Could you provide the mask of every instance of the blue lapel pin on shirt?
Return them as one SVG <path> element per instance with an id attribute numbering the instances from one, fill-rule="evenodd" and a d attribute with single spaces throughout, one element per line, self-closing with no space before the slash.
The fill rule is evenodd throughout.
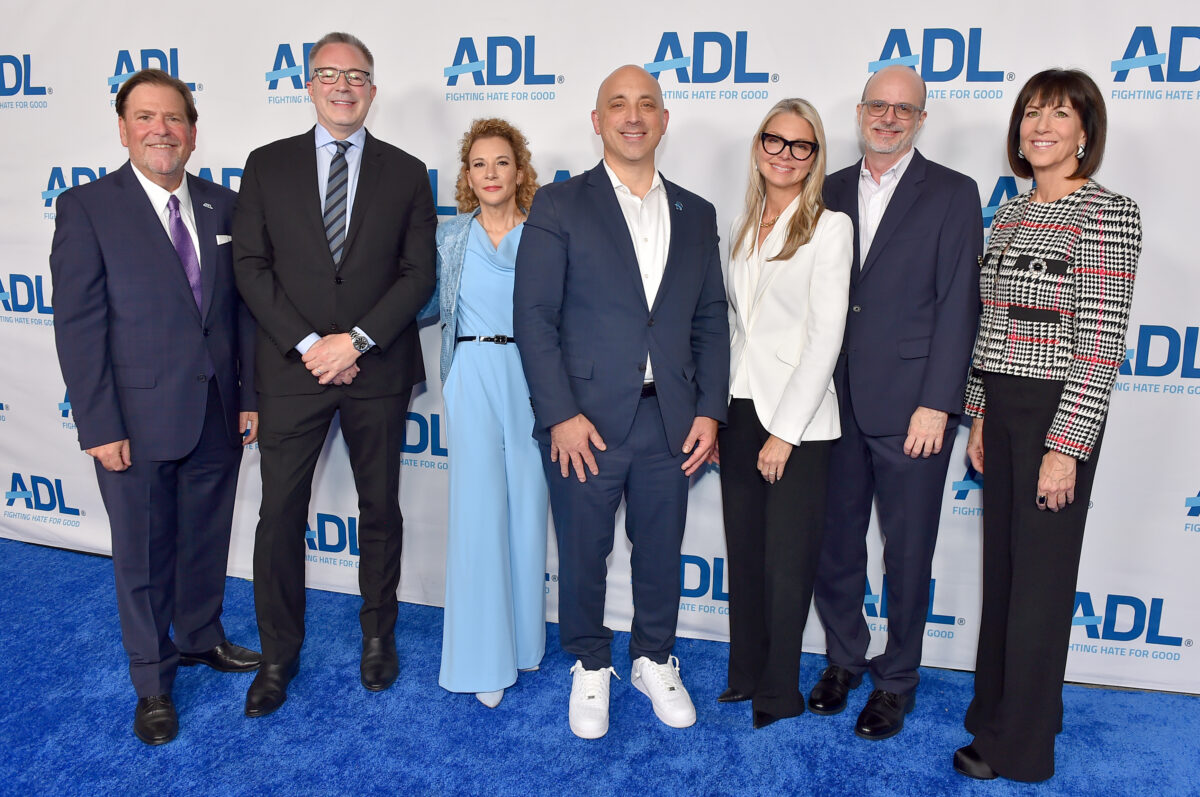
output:
<path id="1" fill-rule="evenodd" d="M 204 208 L 211 210 L 213 209 L 213 207 L 210 203 L 206 202 L 202 204 Z"/>
<path id="2" fill-rule="evenodd" d="M 683 209 L 683 205 L 681 202 L 677 201 L 674 204 L 675 209 L 678 211 L 682 211 Z"/>

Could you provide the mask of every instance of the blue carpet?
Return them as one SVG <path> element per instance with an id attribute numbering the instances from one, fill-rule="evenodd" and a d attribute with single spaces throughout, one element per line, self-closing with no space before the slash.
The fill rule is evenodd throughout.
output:
<path id="1" fill-rule="evenodd" d="M 1058 739 L 1056 777 L 1041 785 L 970 781 L 951 771 L 951 753 L 969 740 L 960 723 L 971 694 L 971 674 L 923 668 L 918 702 L 902 734 L 885 742 L 863 742 L 852 735 L 852 723 L 867 695 L 865 686 L 852 693 L 850 710 L 832 718 L 807 714 L 754 732 L 748 704 L 718 705 L 715 699 L 724 686 L 727 645 L 681 638 L 677 647 L 684 679 L 698 707 L 698 724 L 686 730 L 671 730 L 655 720 L 647 699 L 628 684 L 627 634 L 618 634 L 614 659 L 623 681 L 614 680 L 610 732 L 601 741 L 580 741 L 569 732 L 566 713 L 571 661 L 558 649 L 557 625 L 549 625 L 548 654 L 539 672 L 524 674 L 495 711 L 484 708 L 472 696 L 447 694 L 437 686 L 442 611 L 402 603 L 398 632 L 402 677 L 388 692 L 369 694 L 358 684 L 358 598 L 313 590 L 308 593 L 308 634 L 300 670 L 283 709 L 255 721 L 241 715 L 250 674 L 221 674 L 202 667 L 180 669 L 174 693 L 182 730 L 174 743 L 147 748 L 130 732 L 135 700 L 120 643 L 109 560 L 0 539 L 0 583 L 4 583 L 0 640 L 0 693 L 7 699 L 0 720 L 0 794 L 137 795 L 551 794 L 555 793 L 905 795 L 1200 795 L 1200 703 L 1192 696 L 1067 686 L 1065 730 Z M 230 639 L 253 647 L 256 642 L 251 583 L 229 579 L 224 620 Z M 825 658 L 806 655 L 801 679 L 806 688 L 816 680 Z"/>

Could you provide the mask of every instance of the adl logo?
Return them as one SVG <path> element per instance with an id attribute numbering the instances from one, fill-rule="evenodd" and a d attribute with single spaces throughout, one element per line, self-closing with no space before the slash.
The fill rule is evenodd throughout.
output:
<path id="1" fill-rule="evenodd" d="M 1180 647 L 1185 645 L 1182 636 L 1169 636 L 1161 633 L 1161 621 L 1164 604 L 1163 598 L 1151 598 L 1149 610 L 1142 599 L 1127 595 L 1107 595 L 1104 616 L 1096 615 L 1092 594 L 1078 590 L 1073 610 L 1072 626 L 1084 626 L 1088 638 L 1126 642 L 1138 639 L 1144 635 L 1146 644 Z M 1119 613 L 1122 608 L 1130 609 L 1133 614 L 1128 627 L 1118 631 Z M 1188 639 L 1187 646 L 1192 644 Z"/>
<path id="2" fill-rule="evenodd" d="M 264 73 L 268 90 L 277 90 L 280 80 L 290 79 L 293 90 L 301 90 L 305 88 L 306 79 L 310 72 L 310 66 L 309 57 L 314 41 L 301 44 L 302 52 L 301 60 L 296 58 L 291 45 L 287 43 L 282 43 L 278 45 L 271 72 Z"/>
<path id="3" fill-rule="evenodd" d="M 1200 361 L 1197 357 L 1198 340 L 1200 340 L 1200 327 L 1186 327 L 1181 335 L 1178 329 L 1161 325 L 1140 325 L 1136 349 L 1127 349 L 1125 361 L 1119 367 L 1119 373 L 1128 376 L 1146 376 L 1159 377 L 1174 374 L 1177 369 L 1181 377 L 1193 379 L 1200 378 Z M 1156 341 L 1165 344 L 1165 352 L 1162 345 L 1155 345 Z M 1189 388 L 1187 392 L 1196 392 Z"/>
<path id="4" fill-rule="evenodd" d="M 44 86 L 35 86 L 32 82 L 31 58 L 30 54 L 24 54 L 19 57 L 15 55 L 0 54 L 0 97 L 14 96 L 19 93 L 26 96 L 43 96 L 51 92 Z"/>
<path id="5" fill-rule="evenodd" d="M 51 170 L 46 190 L 40 193 L 45 208 L 51 208 L 55 198 L 69 188 L 94 181 L 106 175 L 106 167 L 101 166 L 95 169 L 88 167 L 62 167 L 54 166 Z M 66 173 L 70 173 L 70 183 L 67 182 Z"/>
<path id="6" fill-rule="evenodd" d="M 918 70 L 927 83 L 946 82 L 958 78 L 966 68 L 966 82 L 1002 82 L 1007 78 L 1004 70 L 984 70 L 980 69 L 982 28 L 969 28 L 966 38 L 960 31 L 950 28 L 927 28 L 922 31 L 921 53 L 914 53 L 905 29 L 893 29 L 889 31 L 878 60 L 868 63 L 868 70 L 873 73 L 893 64 L 906 65 Z M 943 47 L 948 48 L 950 65 L 937 69 L 935 57 L 946 52 Z"/>
<path id="7" fill-rule="evenodd" d="M 885 573 L 882 578 L 882 587 L 880 593 L 873 593 L 870 582 L 867 578 L 864 601 L 864 607 L 867 618 L 887 619 L 888 615 L 887 600 L 887 577 Z M 936 579 L 930 579 L 929 592 L 929 600 L 926 620 L 927 624 L 948 625 L 964 624 L 966 622 L 951 615 L 936 614 L 934 610 L 935 600 Z"/>
<path id="8" fill-rule="evenodd" d="M 407 415 L 407 420 L 402 451 L 407 454 L 417 454 L 427 452 L 434 457 L 447 457 L 448 453 L 444 440 L 440 415 L 435 413 L 431 414 L 428 418 L 418 413 L 409 411 Z M 417 438 L 415 442 L 410 442 L 409 430 L 416 426 Z"/>
<path id="9" fill-rule="evenodd" d="M 966 472 L 962 480 L 952 482 L 951 488 L 955 491 L 954 498 L 959 501 L 965 500 L 972 491 L 982 489 L 984 478 L 968 461 Z"/>
<path id="10" fill-rule="evenodd" d="M 990 228 L 994 216 L 997 210 L 1008 200 L 1015 197 L 1020 193 L 1014 176 L 1006 175 L 998 179 L 987 204 L 982 209 L 984 228 Z"/>
<path id="11" fill-rule="evenodd" d="M 1139 26 L 1134 29 L 1122 59 L 1111 61 L 1111 69 L 1114 74 L 1114 82 L 1125 83 L 1131 70 L 1146 68 L 1151 82 L 1164 82 L 1163 65 L 1167 66 L 1165 82 L 1200 82 L 1200 65 L 1186 70 L 1181 66 L 1185 40 L 1200 40 L 1200 26 L 1173 26 L 1170 30 L 1168 49 L 1164 52 L 1159 51 L 1153 29 L 1149 26 Z"/>
<path id="12" fill-rule="evenodd" d="M 694 598 L 709 596 L 711 588 L 711 599 L 718 601 L 728 601 L 729 597 L 725 580 L 725 560 L 721 558 L 713 558 L 711 568 L 708 561 L 699 556 L 685 554 L 681 556 L 681 597 Z M 688 587 L 689 567 L 699 576 L 695 587 Z"/>
<path id="13" fill-rule="evenodd" d="M 117 54 L 116 65 L 112 76 L 107 79 L 111 94 L 116 94 L 121 84 L 140 69 L 157 68 L 180 80 L 178 48 L 171 48 L 165 52 L 158 49 L 143 49 L 138 52 L 139 60 L 135 61 L 129 50 L 119 50 Z M 194 92 L 200 90 L 204 87 L 193 82 L 186 82 L 187 87 Z"/>
<path id="14" fill-rule="evenodd" d="M 47 293 L 42 275 L 31 276 L 17 273 L 9 273 L 7 287 L 0 279 L 0 305 L 5 311 L 15 313 L 34 313 L 44 315 L 53 315 L 53 308 L 46 300 Z"/>
<path id="15" fill-rule="evenodd" d="M 11 488 L 5 493 L 6 507 L 12 507 L 17 500 L 23 501 L 27 509 L 51 512 L 56 512 L 61 515 L 78 516 L 82 514 L 79 509 L 68 505 L 65 499 L 62 480 L 30 474 L 28 484 L 20 472 L 12 472 Z"/>
<path id="16" fill-rule="evenodd" d="M 534 36 L 526 35 L 522 42 L 512 36 L 490 36 L 486 38 L 485 47 L 486 58 L 480 59 L 474 39 L 467 37 L 460 38 L 450 66 L 443 68 L 443 76 L 447 78 L 446 86 L 457 86 L 459 76 L 470 75 L 475 85 L 499 86 L 515 84 L 524 74 L 523 85 L 550 85 L 556 82 L 556 75 L 549 73 L 538 74 L 535 65 L 536 40 Z M 564 82 L 560 75 L 557 82 Z"/>
<path id="17" fill-rule="evenodd" d="M 357 517 L 344 518 L 331 514 L 317 513 L 315 527 L 306 524 L 305 542 L 309 550 L 327 553 L 338 553 L 347 552 L 354 557 L 359 555 L 357 532 Z"/>
<path id="18" fill-rule="evenodd" d="M 702 84 L 721 82 L 728 79 L 732 70 L 734 83 L 767 83 L 774 77 L 765 72 L 752 72 L 747 69 L 748 43 L 748 31 L 737 31 L 732 42 L 726 33 L 710 31 L 695 31 L 692 40 L 692 56 L 686 56 L 678 32 L 664 32 L 657 47 L 653 61 L 644 65 L 645 69 L 657 78 L 665 71 L 674 71 L 679 84 L 695 83 Z"/>

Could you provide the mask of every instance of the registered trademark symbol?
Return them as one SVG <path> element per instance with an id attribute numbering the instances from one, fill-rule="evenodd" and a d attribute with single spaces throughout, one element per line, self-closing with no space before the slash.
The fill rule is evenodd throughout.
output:
<path id="1" fill-rule="evenodd" d="M 957 620 L 957 625 L 962 626 L 966 624 L 965 618 L 961 617 L 960 616 Z"/>
<path id="2" fill-rule="evenodd" d="M 199 91 L 203 91 L 205 86 L 201 83 L 197 83 L 196 86 L 196 90 Z"/>
<path id="3" fill-rule="evenodd" d="M 562 75 L 557 75 L 556 80 L 557 84 L 563 84 L 565 81 L 565 77 Z"/>
<path id="4" fill-rule="evenodd" d="M 1012 82 L 1010 81 L 1014 81 L 1016 77 L 1014 72 L 1008 72 L 1006 75 L 1006 80 Z"/>
<path id="5" fill-rule="evenodd" d="M 1193 641 L 1192 639 L 1188 639 L 1184 641 L 1184 646 L 1187 647 L 1192 647 L 1193 645 Z"/>
<path id="6" fill-rule="evenodd" d="M 773 73 L 771 76 L 771 82 L 774 83 L 778 83 L 780 78 L 778 73 Z"/>
<path id="7" fill-rule="evenodd" d="M 80 513 L 81 516 L 85 516 L 87 515 L 87 511 L 85 510 L 81 510 Z"/>
<path id="8" fill-rule="evenodd" d="M 54 89 L 51 87 L 47 87 L 47 94 L 51 94 L 51 96 L 54 92 Z"/>

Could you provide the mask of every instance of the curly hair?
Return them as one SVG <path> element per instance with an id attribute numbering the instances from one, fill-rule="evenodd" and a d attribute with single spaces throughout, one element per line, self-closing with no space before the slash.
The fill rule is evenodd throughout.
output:
<path id="1" fill-rule="evenodd" d="M 472 146 L 480 139 L 496 137 L 506 140 L 513 150 L 516 167 L 523 177 L 521 184 L 517 186 L 516 201 L 518 208 L 527 213 L 538 188 L 537 175 L 532 163 L 527 140 L 519 130 L 503 119 L 488 118 L 474 120 L 460 142 L 460 168 L 456 186 L 456 199 L 458 212 L 470 212 L 479 207 L 479 201 L 468 182 L 469 156 Z"/>

